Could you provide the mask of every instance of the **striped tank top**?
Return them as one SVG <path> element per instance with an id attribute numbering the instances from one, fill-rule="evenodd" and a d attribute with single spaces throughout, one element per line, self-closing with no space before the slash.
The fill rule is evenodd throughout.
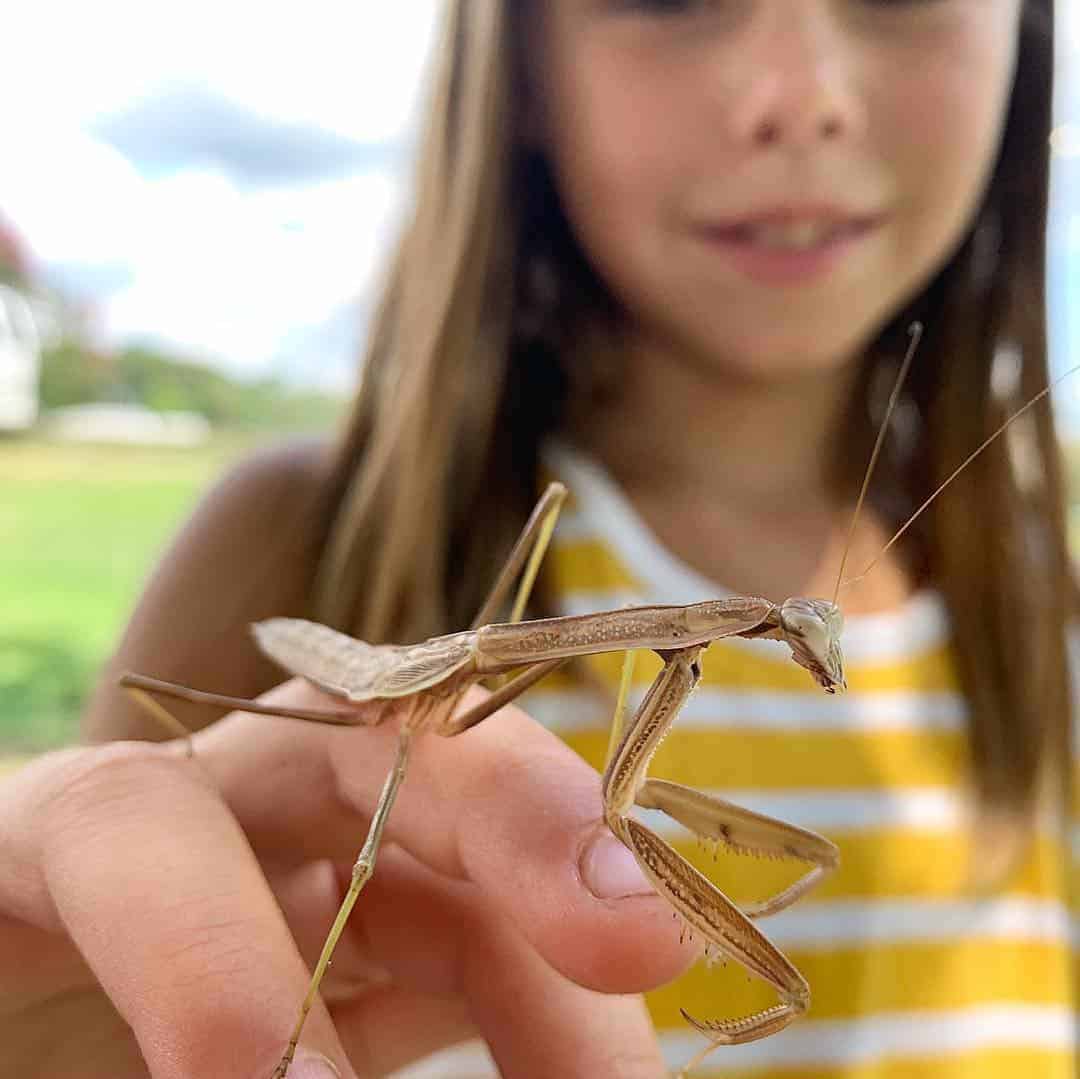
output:
<path id="1" fill-rule="evenodd" d="M 1077 1079 L 1080 1048 L 1080 844 L 1076 827 L 1042 827 L 1025 862 L 1002 891 L 980 897 L 971 892 L 970 806 L 963 793 L 970 766 L 965 731 L 966 714 L 949 643 L 949 620 L 939 595 L 922 591 L 896 612 L 847 619 L 842 639 L 849 691 L 834 697 L 821 692 L 780 641 L 731 639 L 715 642 L 701 654 L 702 680 L 653 759 L 649 775 L 674 780 L 830 837 L 840 848 L 840 869 L 791 907 L 757 924 L 803 973 L 811 988 L 810 1012 L 778 1034 L 747 1045 L 717 1048 L 692 1075 L 738 1079 Z M 561 444 L 546 452 L 546 472 L 571 490 L 546 560 L 558 614 L 579 614 L 637 604 L 686 604 L 726 594 L 663 549 L 600 465 Z M 680 1017 L 680 1006 L 699 1019 L 740 1016 L 777 1003 L 776 992 L 733 962 L 708 967 L 701 961 L 675 982 L 646 996 L 665 1057 L 674 1072 L 707 1043 Z M 604 763 L 623 655 L 611 654 L 586 659 L 591 674 L 611 688 L 610 698 L 558 671 L 521 698 L 521 706 L 599 769 Z M 772 896 L 807 870 L 802 864 L 705 850 L 688 832 L 656 811 L 634 811 L 738 903 Z M 494 1075 L 476 1047 L 464 1047 L 409 1075 Z M 636 707 L 661 664 L 656 656 L 638 653 L 629 704 Z"/>

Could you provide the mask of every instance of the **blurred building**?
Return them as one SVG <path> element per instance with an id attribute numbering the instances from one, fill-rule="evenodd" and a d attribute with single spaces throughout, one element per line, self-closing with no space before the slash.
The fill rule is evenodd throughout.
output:
<path id="1" fill-rule="evenodd" d="M 40 338 L 29 298 L 30 288 L 30 267 L 25 248 L 10 225 L 0 218 L 0 430 L 20 430 L 32 426 L 38 415 L 38 382 L 40 370 Z"/>

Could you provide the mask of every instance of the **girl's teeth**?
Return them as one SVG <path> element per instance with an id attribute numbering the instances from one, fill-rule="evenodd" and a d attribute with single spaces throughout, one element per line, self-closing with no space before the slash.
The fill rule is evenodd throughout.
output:
<path id="1" fill-rule="evenodd" d="M 835 234 L 839 230 L 837 225 L 815 222 L 800 222 L 788 224 L 766 223 L 749 226 L 745 232 L 749 242 L 765 247 L 797 249 L 808 249 L 820 245 Z"/>

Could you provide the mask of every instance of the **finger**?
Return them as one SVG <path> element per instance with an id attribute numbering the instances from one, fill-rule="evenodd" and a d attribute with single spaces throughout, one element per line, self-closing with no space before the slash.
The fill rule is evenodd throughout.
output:
<path id="1" fill-rule="evenodd" d="M 6 1076 L 62 1077 L 66 1079 L 146 1079 L 147 1067 L 130 1028 L 95 982 L 92 987 L 55 994 L 31 1007 L 7 1016 L 3 1026 L 3 1048 L 0 1052 Z"/>
<path id="2" fill-rule="evenodd" d="M 450 1047 L 476 1038 L 477 1032 L 465 997 L 446 997 L 391 985 L 371 990 L 363 999 L 336 1006 L 332 1013 L 341 1033 L 342 1042 L 360 1075 L 387 1076 Z"/>
<path id="3" fill-rule="evenodd" d="M 477 935 L 468 950 L 467 991 L 471 1012 L 499 1067 L 499 1073 L 509 1079 L 546 1079 L 554 1074 L 569 1079 L 590 1079 L 595 1076 L 618 1076 L 622 1079 L 663 1079 L 667 1074 L 646 1008 L 640 996 L 601 994 L 568 980 L 547 964 L 512 925 L 494 920 L 484 934 Z"/>
<path id="4" fill-rule="evenodd" d="M 603 825 L 599 776 L 574 753 L 517 708 L 508 707 L 460 738 L 415 737 L 407 776 L 387 825 L 387 836 L 438 873 L 474 882 L 553 966 L 571 979 L 604 992 L 638 992 L 674 978 L 697 955 L 694 948 L 680 945 L 667 904 L 655 895 L 631 856 Z M 197 751 L 257 849 L 279 855 L 343 858 L 357 853 L 397 745 L 394 723 L 371 729 L 340 729 L 270 717 L 235 714 L 197 737 Z M 293 681 L 268 696 L 313 708 L 327 698 Z M 480 699 L 478 690 L 465 703 Z"/>
<path id="5" fill-rule="evenodd" d="M 18 789 L 0 791 L 2 881 L 17 881 L 0 900 L 40 927 L 66 929 L 122 1017 L 130 1025 L 154 1077 L 205 1075 L 266 1078 L 279 1058 L 309 978 L 286 925 L 239 826 L 197 766 L 146 744 L 124 743 L 48 758 L 29 769 Z M 313 1011 L 304 1042 L 336 1062 L 342 1076 L 352 1075 L 325 1009 Z"/>
<path id="6" fill-rule="evenodd" d="M 352 1061 L 362 1074 L 385 1074 L 471 1036 L 479 1028 L 493 1049 L 503 1074 L 510 1077 L 618 1075 L 627 1079 L 652 1079 L 665 1073 L 650 1021 L 638 997 L 605 995 L 578 987 L 549 966 L 505 918 L 500 918 L 476 886 L 442 878 L 400 849 L 391 846 L 349 924 L 334 966 L 336 982 L 331 1013 Z M 322 866 L 300 870 L 277 892 L 304 954 L 315 956 L 349 874 L 345 865 L 335 886 Z M 373 970 L 382 976 L 366 981 Z"/>

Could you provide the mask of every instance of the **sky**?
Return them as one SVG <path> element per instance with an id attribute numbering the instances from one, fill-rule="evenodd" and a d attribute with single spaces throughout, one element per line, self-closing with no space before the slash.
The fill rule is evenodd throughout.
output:
<path id="1" fill-rule="evenodd" d="M 37 0 L 20 6 L 17 49 L 10 38 L 0 70 L 6 127 L 0 145 L 0 210 L 20 233 L 44 279 L 91 303 L 103 343 L 148 339 L 241 373 L 276 373 L 331 386 L 351 380 L 365 312 L 402 203 L 407 155 L 439 0 L 396 0 L 391 4 L 311 0 L 301 6 L 194 0 L 178 4 Z"/>
<path id="2" fill-rule="evenodd" d="M 24 238 L 39 275 L 89 307 L 93 331 L 106 348 L 141 339 L 246 375 L 277 375 L 308 384 L 347 389 L 355 377 L 358 351 L 382 265 L 402 209 L 409 152 L 440 0 L 396 0 L 390 4 L 337 0 L 311 0 L 299 7 L 234 0 L 192 0 L 182 5 L 100 0 L 91 5 L 62 0 L 23 2 L 0 71 L 6 121 L 0 145 L 0 211 Z M 1080 311 L 1070 311 L 1063 298 L 1080 292 L 1080 2 L 1059 3 L 1059 94 L 1054 217 L 1050 234 L 1051 312 L 1055 370 L 1080 362 Z M 1055 391 L 1061 418 L 1080 434 L 1080 375 Z"/>

